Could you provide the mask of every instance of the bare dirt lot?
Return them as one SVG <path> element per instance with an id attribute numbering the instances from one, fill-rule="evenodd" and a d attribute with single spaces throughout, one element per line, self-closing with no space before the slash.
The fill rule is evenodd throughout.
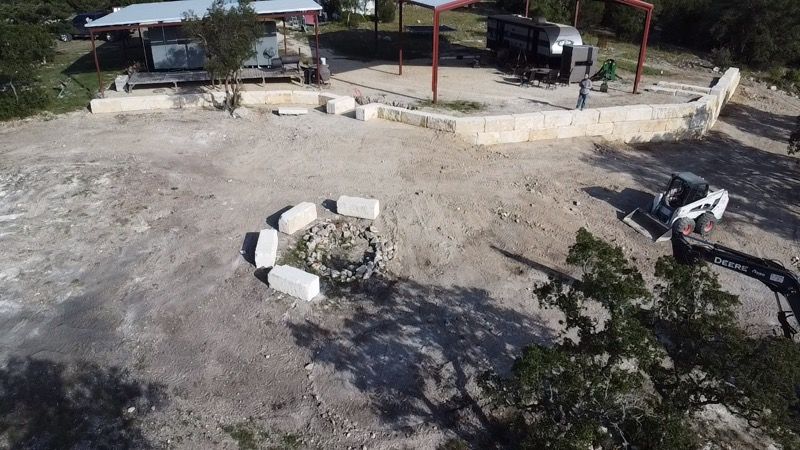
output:
<path id="1" fill-rule="evenodd" d="M 671 172 L 690 169 L 731 192 L 731 204 L 714 240 L 788 265 L 800 251 L 800 167 L 785 154 L 786 140 L 800 107 L 797 100 L 756 87 L 744 87 L 705 141 L 626 147 L 579 140 L 479 148 L 467 145 L 451 135 L 380 121 L 366 123 L 315 111 L 304 117 L 281 117 L 256 109 L 237 121 L 215 111 L 172 111 L 160 114 L 109 116 L 74 113 L 46 121 L 37 119 L 2 125 L 0 132 L 0 352 L 4 365 L 0 372 L 0 446 L 227 448 L 266 446 L 289 448 L 432 448 L 455 436 L 480 447 L 489 423 L 475 376 L 490 367 L 506 370 L 524 345 L 549 340 L 558 318 L 538 308 L 529 288 L 549 275 L 580 276 L 563 262 L 580 226 L 619 245 L 650 275 L 656 257 L 671 252 L 668 245 L 654 245 L 618 220 L 620 214 L 649 201 L 648 195 L 664 186 Z M 390 276 L 346 290 L 323 283 L 323 297 L 309 304 L 269 290 L 239 253 L 246 232 L 259 230 L 283 208 L 304 201 L 316 202 L 321 218 L 334 217 L 322 204 L 343 194 L 380 198 L 383 212 L 374 225 L 397 244 L 399 256 L 388 265 Z M 772 295 L 755 282 L 720 271 L 723 286 L 743 299 L 742 320 L 762 332 L 777 326 Z M 293 247 L 297 237 L 281 236 L 279 257 Z"/>

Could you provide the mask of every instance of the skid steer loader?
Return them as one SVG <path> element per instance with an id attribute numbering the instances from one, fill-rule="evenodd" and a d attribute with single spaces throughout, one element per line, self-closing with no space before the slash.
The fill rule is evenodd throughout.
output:
<path id="1" fill-rule="evenodd" d="M 656 242 L 668 241 L 674 232 L 687 236 L 695 232 L 704 236 L 712 232 L 716 225 L 722 218 L 729 201 L 728 191 L 722 189 L 710 192 L 709 185 L 704 179 L 690 172 L 680 172 L 672 176 L 665 192 L 656 195 L 651 206 L 646 211 L 638 208 L 624 217 L 623 221 L 642 234 L 649 237 Z"/>

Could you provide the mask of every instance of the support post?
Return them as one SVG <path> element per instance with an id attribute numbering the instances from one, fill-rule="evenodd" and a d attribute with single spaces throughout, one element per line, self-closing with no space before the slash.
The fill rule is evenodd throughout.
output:
<path id="1" fill-rule="evenodd" d="M 288 38 L 286 26 L 286 17 L 283 17 L 282 25 L 283 29 L 284 52 L 284 56 L 288 56 Z"/>
<path id="2" fill-rule="evenodd" d="M 439 55 L 439 26 L 440 14 L 438 10 L 434 10 L 433 33 L 433 53 L 432 76 L 432 89 L 433 95 L 432 100 L 434 104 L 438 102 L 438 77 Z"/>
<path id="3" fill-rule="evenodd" d="M 378 8 L 377 4 L 377 0 L 375 0 L 375 9 L 373 17 L 374 19 L 374 55 L 377 59 L 379 43 L 378 29 L 379 21 L 377 9 Z"/>
<path id="4" fill-rule="evenodd" d="M 575 8 L 574 21 L 574 27 L 577 28 L 578 26 L 580 7 L 581 0 L 576 0 Z"/>
<path id="5" fill-rule="evenodd" d="M 633 89 L 634 94 L 638 93 L 638 88 L 642 77 L 648 42 L 652 13 L 652 8 L 646 9 L 646 15 L 642 39 L 636 73 Z"/>
<path id="6" fill-rule="evenodd" d="M 99 60 L 97 54 L 94 31 L 90 30 L 90 37 L 95 64 L 97 73 L 98 84 L 99 90 L 101 97 L 104 97 L 104 87 L 102 82 L 102 78 L 100 68 Z"/>
<path id="7" fill-rule="evenodd" d="M 319 15 L 315 11 L 315 18 L 314 22 L 315 30 L 315 45 L 316 67 L 316 78 L 318 89 L 321 85 L 321 77 L 320 73 L 321 69 L 319 50 L 320 52 L 319 35 Z"/>
<path id="8" fill-rule="evenodd" d="M 524 15 L 525 19 L 526 18 L 529 16 L 529 12 L 530 0 L 526 0 Z"/>
<path id="9" fill-rule="evenodd" d="M 399 75 L 402 75 L 403 63 L 403 4 L 403 0 L 399 0 L 399 40 L 399 52 L 398 56 L 399 70 Z"/>
<path id="10" fill-rule="evenodd" d="M 143 55 L 143 59 L 146 71 L 149 71 L 149 66 L 148 62 L 146 49 L 142 31 L 141 26 L 137 27 L 142 47 Z"/>

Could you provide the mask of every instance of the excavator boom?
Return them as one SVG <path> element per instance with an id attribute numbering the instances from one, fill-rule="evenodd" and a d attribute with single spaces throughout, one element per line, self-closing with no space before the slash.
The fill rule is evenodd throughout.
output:
<path id="1" fill-rule="evenodd" d="M 781 311 L 778 317 L 785 335 L 790 336 L 797 332 L 788 324 L 787 317 L 794 316 L 795 322 L 800 323 L 800 281 L 796 275 L 778 262 L 754 256 L 716 244 L 674 233 L 672 237 L 673 256 L 682 264 L 695 264 L 700 260 L 737 272 L 760 281 L 774 292 L 783 296 L 789 304 L 792 313 Z"/>

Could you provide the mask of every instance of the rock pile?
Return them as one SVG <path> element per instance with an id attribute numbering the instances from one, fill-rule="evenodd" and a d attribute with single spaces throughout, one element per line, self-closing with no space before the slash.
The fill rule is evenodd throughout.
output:
<path id="1" fill-rule="evenodd" d="M 344 283 L 349 283 L 360 279 L 365 280 L 377 275 L 384 273 L 387 263 L 394 258 L 396 250 L 395 244 L 382 238 L 374 225 L 361 226 L 357 224 L 342 220 L 334 222 L 329 219 L 324 222 L 316 225 L 307 231 L 303 238 L 298 256 L 303 259 L 311 270 L 322 276 L 328 277 L 333 281 Z M 345 257 L 337 257 L 337 254 L 357 254 L 360 248 L 364 248 L 362 254 L 353 259 L 360 257 L 360 261 L 352 261 Z"/>

